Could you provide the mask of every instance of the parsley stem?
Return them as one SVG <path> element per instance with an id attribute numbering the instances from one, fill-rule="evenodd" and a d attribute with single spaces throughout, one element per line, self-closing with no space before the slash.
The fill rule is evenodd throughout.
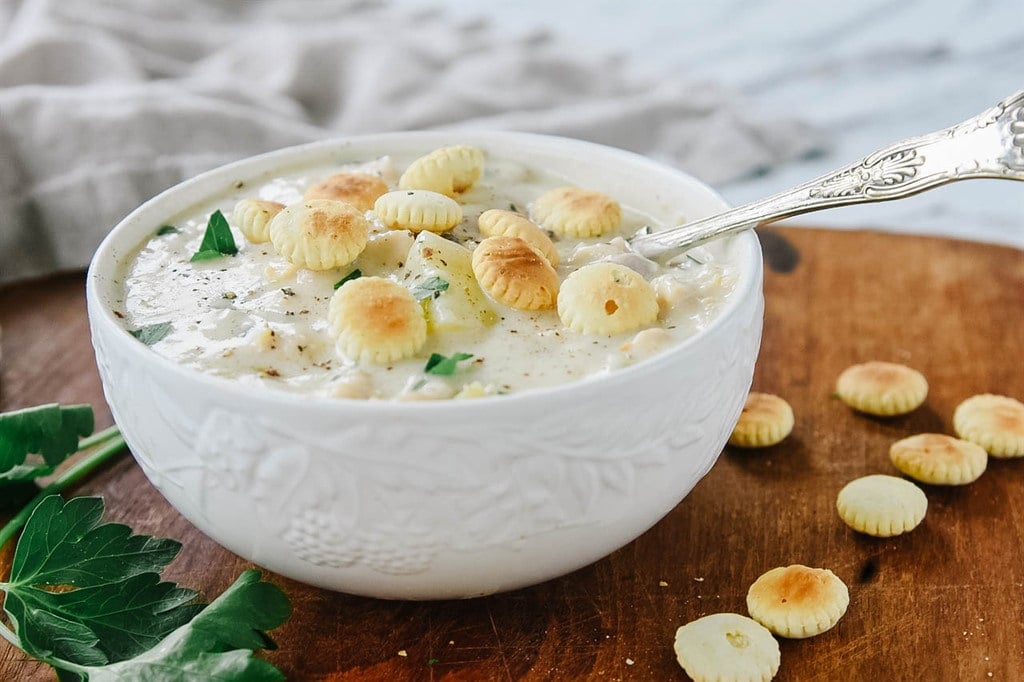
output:
<path id="1" fill-rule="evenodd" d="M 123 436 L 118 435 L 113 437 L 109 437 L 105 444 L 83 458 L 58 476 L 54 481 L 44 488 L 4 526 L 0 530 L 0 550 L 4 547 L 25 524 L 37 506 L 48 496 L 59 493 L 88 474 L 124 449 L 125 443 Z M 100 434 L 96 434 L 88 440 L 95 439 Z M 101 434 L 111 430 L 108 429 Z"/>
<path id="2" fill-rule="evenodd" d="M 84 451 L 109 440 L 120 433 L 117 425 L 113 425 L 82 440 L 78 444 L 78 451 Z"/>
<path id="3" fill-rule="evenodd" d="M 19 638 L 0 621 L 0 635 L 18 649 L 22 650 L 21 644 Z"/>

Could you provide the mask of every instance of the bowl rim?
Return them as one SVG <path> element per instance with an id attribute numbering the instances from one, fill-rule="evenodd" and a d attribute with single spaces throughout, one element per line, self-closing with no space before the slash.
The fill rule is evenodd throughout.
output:
<path id="1" fill-rule="evenodd" d="M 210 169 L 168 188 L 138 206 L 112 227 L 95 251 L 86 274 L 86 296 L 91 332 L 96 335 L 95 325 L 106 325 L 123 343 L 117 348 L 133 354 L 140 363 L 149 363 L 181 379 L 244 401 L 298 407 L 309 410 L 346 411 L 362 414 L 429 414 L 454 408 L 458 413 L 536 401 L 541 402 L 589 390 L 596 385 L 611 390 L 625 383 L 640 381 L 676 356 L 684 354 L 727 323 L 749 297 L 762 295 L 762 260 L 759 240 L 751 229 L 728 238 L 737 244 L 738 281 L 726 304 L 703 329 L 672 347 L 636 363 L 557 384 L 467 400 L 402 401 L 391 399 L 356 400 L 268 388 L 255 389 L 250 384 L 211 374 L 182 364 L 155 351 L 134 339 L 117 319 L 99 291 L 104 285 L 104 267 L 116 268 L 117 260 L 113 253 L 125 233 L 140 218 L 175 196 L 204 185 L 214 188 L 205 194 L 205 201 L 223 192 L 231 178 L 263 175 L 251 169 L 276 161 L 281 170 L 312 164 L 311 156 L 318 152 L 328 153 L 348 146 L 418 140 L 428 145 L 522 142 L 543 145 L 559 145 L 622 160 L 665 175 L 702 193 L 725 209 L 730 206 L 716 190 L 686 172 L 637 153 L 602 144 L 562 136 L 510 131 L 450 130 L 441 131 L 411 131 L 345 136 L 287 147 L 255 155 Z M 296 157 L 306 157 L 306 162 L 296 161 Z M 169 211 L 167 217 L 183 210 Z"/>

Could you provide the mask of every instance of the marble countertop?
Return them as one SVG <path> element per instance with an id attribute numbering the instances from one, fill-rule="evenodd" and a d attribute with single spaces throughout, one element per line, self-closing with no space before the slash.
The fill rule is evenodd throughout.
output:
<path id="1" fill-rule="evenodd" d="M 712 4 L 653 0 L 642 3 L 576 0 L 554 3 L 543 0 L 493 0 L 485 7 L 469 0 L 404 0 L 410 5 L 441 6 L 454 15 L 486 18 L 511 32 L 545 30 L 583 50 L 617 53 L 639 72 L 680 75 L 732 87 L 765 114 L 801 117 L 825 136 L 827 152 L 719 186 L 726 199 L 735 204 L 767 196 L 857 159 L 888 143 L 948 126 L 975 115 L 1024 86 L 1024 27 L 1019 0 L 863 0 L 857 3 L 825 3 L 806 0 L 725 0 Z M 867 227 L 1004 243 L 1024 248 L 1024 184 L 994 180 L 975 180 L 946 186 L 906 200 L 825 211 L 793 221 L 836 227 Z"/>

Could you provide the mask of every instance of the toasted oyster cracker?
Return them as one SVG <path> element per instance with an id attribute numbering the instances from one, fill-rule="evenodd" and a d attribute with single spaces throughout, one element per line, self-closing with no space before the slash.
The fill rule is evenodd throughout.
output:
<path id="1" fill-rule="evenodd" d="M 888 362 L 873 361 L 851 366 L 842 372 L 837 381 L 836 392 L 841 399 L 855 410 L 878 416 L 893 416 L 909 413 L 921 405 L 927 397 L 928 389 L 928 382 L 921 373 L 904 365 Z"/>
<path id="2" fill-rule="evenodd" d="M 781 397 L 769 393 L 751 392 L 748 396 L 738 421 L 728 441 L 730 445 L 747 448 L 755 448 L 772 446 L 780 442 L 790 434 L 794 425 L 794 416 L 791 406 Z"/>
<path id="3" fill-rule="evenodd" d="M 849 482 L 840 492 L 837 498 L 837 510 L 844 522 L 856 531 L 878 537 L 890 537 L 911 531 L 919 525 L 924 518 L 927 510 L 927 498 L 922 490 L 907 480 L 892 476 L 875 474 L 862 477 Z"/>
<path id="4" fill-rule="evenodd" d="M 545 228 L 561 235 L 580 238 L 601 236 L 618 229 L 621 223 L 621 207 L 616 201 L 601 192 L 570 186 L 565 186 L 550 190 L 536 199 L 532 206 L 531 213 L 536 222 Z"/>
<path id="5" fill-rule="evenodd" d="M 635 330 L 655 322 L 660 311 L 654 290 L 644 278 L 632 269 L 616 263 L 598 262 L 584 266 L 570 274 L 562 284 L 557 303 L 558 313 L 562 321 L 569 329 L 582 334 L 612 335 Z"/>
<path id="6" fill-rule="evenodd" d="M 478 219 L 478 226 L 483 237 L 500 236 L 517 237 L 523 240 L 542 253 L 552 266 L 557 266 L 559 262 L 559 255 L 555 246 L 549 237 L 541 228 L 524 216 L 512 211 L 500 209 L 491 209 L 482 213 Z"/>
<path id="7" fill-rule="evenodd" d="M 895 467 L 908 476 L 923 483 L 935 485 L 962 485 L 970 483 L 978 479 L 986 469 L 988 456 L 980 445 L 941 434 L 925 433 L 902 439 L 892 444 L 889 452 L 891 460 Z"/>
<path id="8" fill-rule="evenodd" d="M 389 191 L 388 185 L 380 176 L 369 173 L 351 171 L 334 174 L 307 189 L 303 196 L 305 200 L 316 199 L 326 199 L 343 201 L 352 205 L 364 212 L 373 208 L 376 199 Z"/>
<path id="9" fill-rule="evenodd" d="M 415 355 L 427 340 L 427 327 L 421 306 L 405 287 L 382 277 L 362 277 L 345 282 L 332 296 L 328 310 L 328 322 L 341 352 L 353 360 L 380 364 L 390 362 Z"/>
<path id="10" fill-rule="evenodd" d="M 232 213 L 232 221 L 242 232 L 246 239 L 252 243 L 263 243 L 269 241 L 269 225 L 274 216 L 284 209 L 285 205 L 275 201 L 262 200 L 253 198 L 245 198 L 236 203 Z"/>
<path id="11" fill-rule="evenodd" d="M 473 252 L 472 269 L 481 288 L 497 301 L 514 308 L 525 310 L 544 310 L 554 308 L 559 287 L 558 275 L 544 256 L 525 241 L 516 237 L 495 236 L 484 239 Z"/>
<path id="12" fill-rule="evenodd" d="M 798 564 L 775 568 L 761 575 L 749 588 L 746 600 L 751 617 L 779 636 L 796 639 L 812 637 L 831 629 L 845 613 L 849 603 L 849 593 L 846 585 L 828 569 L 812 568 Z"/>
<path id="13" fill-rule="evenodd" d="M 458 203 L 443 194 L 434 191 L 418 190 L 397 190 L 381 195 L 374 204 L 374 210 L 383 224 L 390 229 L 404 229 L 417 233 L 423 231 L 441 233 L 450 230 L 462 221 L 462 210 Z"/>
<path id="14" fill-rule="evenodd" d="M 953 418 L 954 430 L 960 438 L 977 444 L 986 450 L 991 456 L 999 458 L 1012 458 L 1024 456 L 1024 403 L 1010 397 L 992 394 L 981 394 L 970 397 L 958 405 L 954 412 Z"/>
<path id="15" fill-rule="evenodd" d="M 679 664 L 695 682 L 768 682 L 774 677 L 780 667 L 781 659 L 779 644 L 766 628 L 750 618 L 734 613 L 717 613 L 700 618 L 678 628 L 675 635 L 674 648 Z"/>
<path id="16" fill-rule="evenodd" d="M 399 188 L 404 189 L 421 189 L 433 191 L 452 197 L 471 188 L 479 178 L 484 166 L 484 154 L 480 149 L 467 145 L 454 145 L 437 149 L 413 161 L 399 179 Z"/>
<path id="17" fill-rule="evenodd" d="M 269 237 L 278 253 L 290 262 L 300 267 L 315 270 L 326 270 L 349 264 L 358 256 L 368 242 L 369 224 L 361 211 L 344 202 L 318 199 L 305 201 L 288 206 L 275 215 L 269 226 Z"/>

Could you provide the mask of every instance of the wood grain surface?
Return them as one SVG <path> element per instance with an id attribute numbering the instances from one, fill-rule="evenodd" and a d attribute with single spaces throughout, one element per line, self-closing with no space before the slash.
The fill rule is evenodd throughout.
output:
<path id="1" fill-rule="evenodd" d="M 992 460 L 979 482 L 960 488 L 925 487 L 930 507 L 922 526 L 905 536 L 885 540 L 856 535 L 841 522 L 834 509 L 836 493 L 848 480 L 871 473 L 897 473 L 888 460 L 888 447 L 895 439 L 925 431 L 951 433 L 951 415 L 958 402 L 980 391 L 1024 397 L 1024 252 L 1006 247 L 891 234 L 776 228 L 761 232 L 766 251 L 766 321 L 754 388 L 783 395 L 794 407 L 797 427 L 780 446 L 756 452 L 726 450 L 713 470 L 679 506 L 641 538 L 589 567 L 539 586 L 471 601 L 419 603 L 381 601 L 327 592 L 272 575 L 292 599 L 295 615 L 274 634 L 281 648 L 268 656 L 293 680 L 497 680 L 522 679 L 683 680 L 671 646 L 676 627 L 699 616 L 722 611 L 745 613 L 745 590 L 767 568 L 797 563 L 830 568 L 851 588 L 848 613 L 832 631 L 808 640 L 782 640 L 781 680 L 1024 680 L 1024 461 Z M 0 324 L 3 328 L 0 408 L 9 409 L 52 401 L 93 403 L 100 428 L 109 423 L 89 343 L 80 274 L 0 289 Z M 132 524 L 136 530 L 179 539 L 186 547 L 166 575 L 213 598 L 248 564 L 203 536 L 168 505 L 126 455 L 73 491 L 105 496 L 109 518 Z M 857 415 L 831 396 L 835 379 L 846 366 L 874 358 L 906 363 L 924 372 L 931 386 L 926 405 L 908 416 L 882 420 Z M 0 640 L 0 680 L 51 680 L 52 673 Z"/>

